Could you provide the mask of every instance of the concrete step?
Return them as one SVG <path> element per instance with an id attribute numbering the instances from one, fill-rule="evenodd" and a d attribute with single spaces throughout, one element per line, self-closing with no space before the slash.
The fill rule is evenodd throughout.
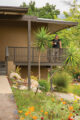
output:
<path id="1" fill-rule="evenodd" d="M 6 75 L 6 71 L 0 71 L 0 75 Z"/>
<path id="2" fill-rule="evenodd" d="M 6 63 L 2 61 L 1 63 L 0 61 L 0 75 L 6 75 Z"/>

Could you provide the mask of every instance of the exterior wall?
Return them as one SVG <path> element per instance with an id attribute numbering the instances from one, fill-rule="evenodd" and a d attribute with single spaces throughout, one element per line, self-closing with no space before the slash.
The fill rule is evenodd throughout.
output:
<path id="1" fill-rule="evenodd" d="M 8 69 L 7 67 L 8 72 L 8 76 L 13 70 L 13 73 L 16 69 L 16 67 L 14 63 L 12 62 L 14 61 L 8 61 L 8 67 L 7 65 Z"/>
<path id="2" fill-rule="evenodd" d="M 48 78 L 48 68 L 46 67 L 41 67 L 41 79 L 43 79 L 47 80 Z M 28 68 L 26 67 L 21 67 L 21 74 L 22 78 L 27 78 Z M 36 66 L 32 66 L 31 69 L 31 75 L 38 77 L 38 67 Z"/>
<path id="3" fill-rule="evenodd" d="M 0 22 L 0 61 L 4 61 L 5 59 L 5 49 L 7 46 L 18 47 L 27 47 L 27 23 L 23 22 L 17 22 L 19 23 L 15 22 L 11 23 L 7 22 L 3 23 Z M 35 33 L 37 30 L 38 29 L 42 26 L 45 26 L 46 28 L 47 24 L 36 23 L 32 23 L 32 27 L 31 40 L 31 46 L 35 45 L 33 44 L 35 39 Z"/>

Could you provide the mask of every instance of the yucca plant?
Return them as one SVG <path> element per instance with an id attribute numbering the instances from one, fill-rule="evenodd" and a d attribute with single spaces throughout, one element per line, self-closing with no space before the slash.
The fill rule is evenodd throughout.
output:
<path id="1" fill-rule="evenodd" d="M 46 47 L 47 47 L 49 42 L 48 42 L 50 35 L 47 29 L 43 27 L 41 27 L 36 34 L 36 39 L 35 44 L 37 47 L 39 51 L 39 57 L 38 61 L 39 65 L 38 71 L 39 75 L 39 81 L 40 79 L 40 63 L 41 51 L 44 51 Z"/>

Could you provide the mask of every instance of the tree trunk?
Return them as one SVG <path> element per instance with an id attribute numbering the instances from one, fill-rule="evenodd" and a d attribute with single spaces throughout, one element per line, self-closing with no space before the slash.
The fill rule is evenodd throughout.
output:
<path id="1" fill-rule="evenodd" d="M 51 65 L 50 72 L 50 89 L 51 93 L 53 90 L 52 83 L 53 85 L 52 76 L 52 67 Z"/>
<path id="2" fill-rule="evenodd" d="M 39 51 L 39 66 L 38 70 L 39 80 L 40 80 L 41 73 L 40 72 L 40 49 Z"/>

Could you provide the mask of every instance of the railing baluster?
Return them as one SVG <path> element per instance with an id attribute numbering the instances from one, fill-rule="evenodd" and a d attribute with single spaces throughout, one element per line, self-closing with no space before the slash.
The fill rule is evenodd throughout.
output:
<path id="1" fill-rule="evenodd" d="M 41 61 L 42 65 L 44 62 L 47 66 L 49 62 L 49 64 L 51 64 L 56 65 L 54 64 L 60 63 L 60 64 L 66 60 L 67 54 L 66 49 L 61 48 L 61 49 L 56 50 L 55 48 L 47 48 L 46 52 L 42 53 L 41 54 Z M 27 64 L 27 47 L 9 47 L 9 60 L 12 60 L 17 63 L 22 64 Z M 32 63 L 37 64 L 38 64 L 38 51 L 37 47 L 32 47 L 31 50 L 32 54 L 30 55 L 32 55 L 30 59 L 31 59 Z"/>

